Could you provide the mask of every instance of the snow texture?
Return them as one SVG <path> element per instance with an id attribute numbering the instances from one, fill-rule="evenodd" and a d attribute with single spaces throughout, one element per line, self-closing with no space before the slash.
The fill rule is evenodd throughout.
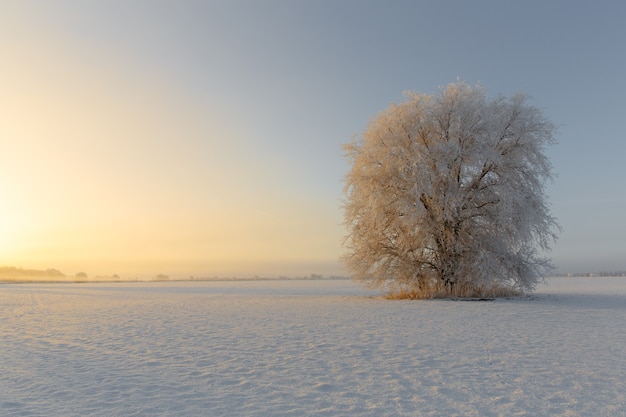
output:
<path id="1" fill-rule="evenodd" d="M 346 280 L 298 281 L 81 284 L 0 284 L 0 416 L 343 416 L 626 416 L 626 278 L 562 278 L 551 279 L 532 296 L 488 302 L 462 302 L 449 300 L 389 301 Z"/>

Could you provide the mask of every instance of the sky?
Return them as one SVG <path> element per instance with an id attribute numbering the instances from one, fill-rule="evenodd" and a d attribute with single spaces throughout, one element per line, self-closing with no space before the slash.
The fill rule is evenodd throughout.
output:
<path id="1" fill-rule="evenodd" d="M 0 265 L 58 269 L 69 275 L 83 270 L 91 275 L 252 276 L 346 275 L 338 258 L 345 252 L 342 204 L 343 179 L 349 168 L 341 147 L 365 129 L 369 120 L 393 103 L 402 102 L 406 91 L 432 93 L 458 79 L 483 86 L 493 96 L 521 91 L 558 126 L 558 144 L 547 150 L 557 176 L 546 191 L 562 232 L 550 255 L 560 272 L 626 269 L 626 100 L 626 24 L 626 3 L 619 1 L 462 1 L 272 0 L 178 1 L 1 0 L 0 13 Z"/>

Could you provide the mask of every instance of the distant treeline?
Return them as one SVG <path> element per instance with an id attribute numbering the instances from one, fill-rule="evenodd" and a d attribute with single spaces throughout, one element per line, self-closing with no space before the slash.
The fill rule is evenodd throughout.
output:
<path id="1" fill-rule="evenodd" d="M 0 281 L 7 282 L 80 282 L 91 281 L 86 273 L 82 272 L 79 272 L 72 276 L 69 276 L 58 270 L 49 268 L 44 270 L 20 268 L 11 266 L 0 266 Z M 106 280 L 119 279 L 117 275 L 110 277 L 96 277 L 96 279 Z"/>
<path id="2" fill-rule="evenodd" d="M 4 266 L 6 267 L 0 267 L 0 278 L 7 278 L 11 279 L 18 278 L 64 278 L 67 276 L 60 271 L 55 269 L 38 270 L 32 269 L 26 269 L 14 267 Z"/>
<path id="3" fill-rule="evenodd" d="M 332 275 L 326 276 L 318 274 L 309 274 L 311 275 L 299 276 L 260 276 L 256 275 L 251 277 L 236 277 L 238 276 L 226 277 L 215 276 L 207 277 L 199 277 L 191 276 L 187 278 L 176 279 L 176 280 L 195 281 L 263 281 L 286 280 L 346 280 L 351 278 L 346 276 Z"/>
<path id="4" fill-rule="evenodd" d="M 566 273 L 554 274 L 554 276 L 561 277 L 626 277 L 626 271 L 602 271 L 598 272 L 584 272 Z"/>
<path id="5" fill-rule="evenodd" d="M 319 280 L 348 279 L 348 277 L 331 275 L 332 276 L 326 276 L 319 274 L 311 274 L 306 276 L 286 277 L 288 276 L 268 277 L 262 277 L 257 275 L 250 277 L 220 277 L 216 276 L 210 277 L 197 277 L 193 276 L 185 277 L 175 277 L 171 278 L 167 275 L 163 274 L 159 274 L 151 278 L 131 278 L 125 277 L 123 278 L 116 274 L 104 276 L 98 275 L 90 278 L 86 272 L 79 272 L 73 275 L 67 275 L 60 271 L 55 269 L 50 269 L 42 270 L 21 268 L 10 266 L 0 266 L 0 282 L 103 282 L 168 281 L 227 281 L 236 280 L 240 281 L 263 280 Z"/>

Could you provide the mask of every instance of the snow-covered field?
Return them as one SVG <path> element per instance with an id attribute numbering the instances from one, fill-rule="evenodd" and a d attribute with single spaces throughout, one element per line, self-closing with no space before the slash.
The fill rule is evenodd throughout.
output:
<path id="1" fill-rule="evenodd" d="M 78 284 L 0 284 L 0 416 L 320 416 L 626 416 L 626 278 L 557 278 L 529 297 L 489 302 L 450 301 L 387 301 L 349 281 L 168 282 L 162 283 Z"/>

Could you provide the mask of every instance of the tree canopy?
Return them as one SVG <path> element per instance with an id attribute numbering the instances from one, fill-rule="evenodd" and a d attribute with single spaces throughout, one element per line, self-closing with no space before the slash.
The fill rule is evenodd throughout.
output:
<path id="1" fill-rule="evenodd" d="M 551 267 L 551 261 L 542 255 L 556 238 L 557 224 L 548 207 L 544 184 L 553 177 L 551 164 L 545 153 L 546 147 L 554 143 L 554 126 L 538 108 L 528 105 L 526 96 L 522 93 L 507 97 L 489 98 L 482 87 L 458 82 L 441 89 L 436 95 L 409 93 L 405 102 L 392 105 L 373 119 L 362 134 L 344 147 L 351 166 L 345 180 L 344 218 L 348 233 L 345 243 L 348 251 L 343 260 L 356 279 L 366 281 L 370 286 L 412 291 L 422 296 L 469 294 L 476 295 L 499 287 L 524 291 L 531 290 Z"/>

